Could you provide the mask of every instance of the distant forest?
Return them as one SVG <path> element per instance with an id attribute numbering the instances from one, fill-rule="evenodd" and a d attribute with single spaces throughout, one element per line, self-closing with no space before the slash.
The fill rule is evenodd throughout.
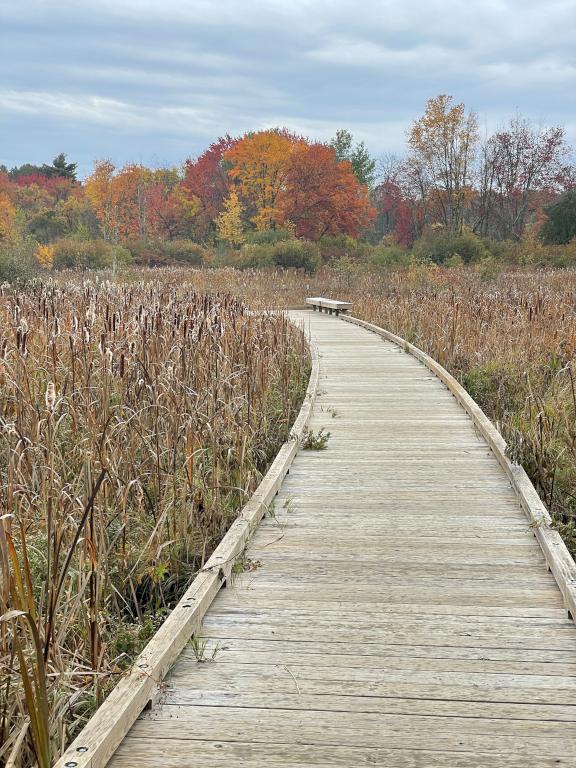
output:
<path id="1" fill-rule="evenodd" d="M 32 269 L 103 267 L 121 263 L 259 266 L 292 266 L 314 269 L 323 261 L 367 256 L 376 264 L 396 263 L 414 257 L 440 263 L 465 263 L 489 257 L 515 263 L 542 261 L 562 265 L 576 262 L 576 168 L 572 151 L 560 126 L 540 128 L 518 114 L 493 134 L 481 140 L 477 115 L 445 94 L 428 100 L 423 114 L 408 128 L 406 155 L 373 158 L 364 144 L 342 129 L 326 144 L 300 136 L 285 128 L 250 132 L 236 139 L 227 135 L 213 142 L 198 158 L 186 160 L 182 167 L 154 169 L 132 163 L 118 169 L 108 160 L 97 161 L 92 172 L 84 181 L 77 180 L 76 167 L 63 152 L 50 164 L 0 168 L 0 276 L 6 279 Z"/>

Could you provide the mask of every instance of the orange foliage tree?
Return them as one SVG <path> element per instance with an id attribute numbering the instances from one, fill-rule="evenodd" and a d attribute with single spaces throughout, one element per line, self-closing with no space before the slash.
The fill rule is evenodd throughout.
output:
<path id="1" fill-rule="evenodd" d="M 319 143 L 309 144 L 300 141 L 292 150 L 283 179 L 283 187 L 279 195 L 278 204 L 281 221 L 291 221 L 294 225 L 298 236 L 316 240 L 327 234 L 345 234 L 355 237 L 374 220 L 376 211 L 371 204 L 367 187 L 359 182 L 349 161 L 338 161 L 334 148 Z"/>
<path id="2" fill-rule="evenodd" d="M 9 238 L 13 234 L 16 217 L 16 209 L 7 193 L 0 191 L 0 240 Z"/>
<path id="3" fill-rule="evenodd" d="M 297 146 L 304 145 L 303 140 L 283 129 L 275 129 L 246 134 L 225 153 L 224 160 L 231 164 L 228 174 L 230 178 L 236 182 L 243 203 L 257 229 L 273 228 L 283 216 L 279 204 L 279 196 L 284 187 L 293 149 Z"/>
<path id="4" fill-rule="evenodd" d="M 41 244 L 36 249 L 34 255 L 39 266 L 45 269 L 52 269 L 54 261 L 55 251 L 54 246 Z"/>
<path id="5" fill-rule="evenodd" d="M 113 182 L 115 167 L 109 160 L 96 161 L 93 173 L 85 180 L 85 193 L 91 204 L 95 215 L 98 220 L 104 239 L 114 242 L 118 239 L 118 203 Z"/>
<path id="6" fill-rule="evenodd" d="M 146 240 L 153 237 L 172 237 L 181 233 L 183 226 L 190 224 L 198 209 L 198 203 L 183 193 L 177 172 L 169 169 L 154 171 L 138 164 L 129 164 L 117 171 L 111 161 L 99 161 L 85 184 L 85 190 L 100 224 L 104 239 L 114 242 L 119 240 L 138 239 Z"/>

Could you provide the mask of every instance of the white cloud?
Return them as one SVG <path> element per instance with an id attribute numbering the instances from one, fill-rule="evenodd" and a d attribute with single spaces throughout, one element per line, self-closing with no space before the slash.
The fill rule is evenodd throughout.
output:
<path id="1" fill-rule="evenodd" d="M 517 110 L 538 121 L 566 125 L 570 140 L 576 144 L 576 105 L 570 97 L 576 78 L 574 0 L 386 0 L 170 0 L 19 0 L 18 4 L 4 1 L 2 31 L 3 79 L 0 94 L 1 119 L 18 141 L 2 143 L 0 163 L 13 164 L 26 161 L 27 148 L 46 141 L 44 123 L 49 116 L 57 141 L 91 153 L 93 146 L 113 141 L 124 152 L 126 146 L 180 160 L 182 151 L 201 151 L 208 141 L 226 132 L 237 134 L 252 128 L 284 125 L 312 137 L 327 139 L 340 127 L 347 127 L 375 153 L 402 149 L 405 133 L 413 119 L 423 112 L 426 99 L 444 91 L 478 112 L 483 125 L 498 125 Z"/>
<path id="2" fill-rule="evenodd" d="M 172 130 L 187 132 L 191 130 L 210 131 L 218 122 L 217 112 L 187 107 L 147 107 L 95 96 L 47 92 L 30 92 L 0 91 L 0 106 L 3 110 L 63 118 L 70 121 L 96 124 L 105 124 L 121 128 L 148 130 L 160 129 L 168 124 Z"/>

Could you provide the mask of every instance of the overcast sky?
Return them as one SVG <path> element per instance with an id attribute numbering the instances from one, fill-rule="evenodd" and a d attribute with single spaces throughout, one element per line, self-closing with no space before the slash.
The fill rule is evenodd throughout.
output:
<path id="1" fill-rule="evenodd" d="M 377 156 L 387 152 L 402 153 L 409 123 L 421 114 L 428 98 L 444 92 L 478 112 L 483 131 L 492 130 L 517 111 L 539 123 L 564 125 L 569 143 L 576 146 L 576 0 L 249 0 L 0 0 L 0 164 L 42 163 L 64 150 L 85 174 L 96 158 L 111 158 L 115 163 L 140 162 L 154 166 L 179 164 L 187 157 L 194 157 L 219 135 L 281 125 L 313 138 L 326 139 L 345 126 Z"/>

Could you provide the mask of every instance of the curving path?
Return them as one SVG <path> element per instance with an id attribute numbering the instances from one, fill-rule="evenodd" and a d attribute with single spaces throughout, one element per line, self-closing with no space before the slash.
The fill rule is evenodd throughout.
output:
<path id="1" fill-rule="evenodd" d="M 205 658 L 218 648 L 214 660 L 198 662 L 191 646 L 180 656 L 160 703 L 139 718 L 109 764 L 117 768 L 294 768 L 298 766 L 418 768 L 542 768 L 573 765 L 576 752 L 576 629 L 564 610 L 561 595 L 503 470 L 447 388 L 415 358 L 368 331 L 324 314 L 293 313 L 305 321 L 320 352 L 321 379 L 310 428 L 326 428 L 332 433 L 325 451 L 300 451 L 282 486 L 271 515 L 262 522 L 249 547 L 243 571 L 218 596 L 204 619 Z"/>

